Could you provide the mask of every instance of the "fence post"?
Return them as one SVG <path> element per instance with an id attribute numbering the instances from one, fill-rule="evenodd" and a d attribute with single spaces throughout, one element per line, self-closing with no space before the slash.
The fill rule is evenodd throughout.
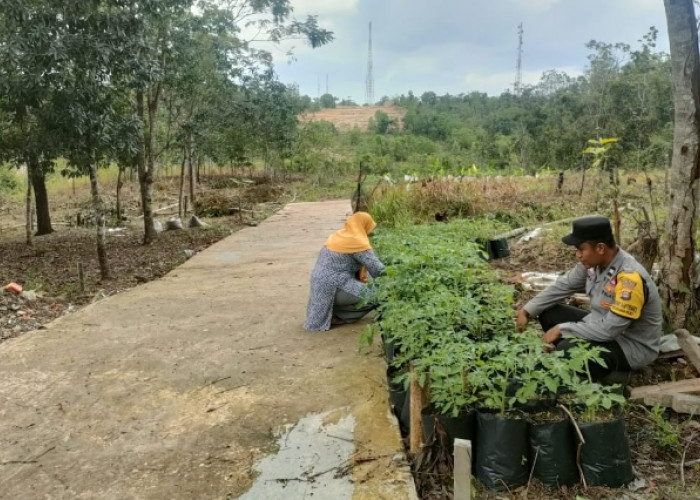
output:
<path id="1" fill-rule="evenodd" d="M 472 444 L 470 440 L 465 440 L 456 438 L 454 441 L 454 500 L 471 500 L 471 473 L 472 451 Z"/>

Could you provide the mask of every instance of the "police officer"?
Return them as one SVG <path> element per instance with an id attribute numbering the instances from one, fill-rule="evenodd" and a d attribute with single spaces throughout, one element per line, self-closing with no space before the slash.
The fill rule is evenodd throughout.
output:
<path id="1" fill-rule="evenodd" d="M 643 367 L 653 362 L 658 355 L 662 324 L 661 302 L 656 286 L 642 265 L 616 244 L 609 219 L 601 216 L 589 216 L 573 220 L 571 233 L 561 239 L 565 244 L 575 246 L 578 263 L 574 268 L 532 299 L 517 313 L 516 328 L 522 332 L 530 318 L 537 318 L 544 331 L 543 340 L 558 350 L 566 350 L 570 348 L 574 339 L 582 339 L 592 345 L 606 348 L 601 357 L 607 366 L 596 364 L 589 366 L 593 380 L 600 380 L 613 371 L 627 371 Z M 590 297 L 591 312 L 559 303 L 574 293 L 584 291 Z"/>

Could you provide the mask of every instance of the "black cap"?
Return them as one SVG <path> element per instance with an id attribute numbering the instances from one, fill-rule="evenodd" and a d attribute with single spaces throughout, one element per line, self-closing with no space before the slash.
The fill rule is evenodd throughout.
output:
<path id="1" fill-rule="evenodd" d="M 588 216 L 575 219 L 572 223 L 572 233 L 563 237 L 562 240 L 565 244 L 576 246 L 586 241 L 595 241 L 611 239 L 614 241 L 610 220 L 602 216 Z"/>

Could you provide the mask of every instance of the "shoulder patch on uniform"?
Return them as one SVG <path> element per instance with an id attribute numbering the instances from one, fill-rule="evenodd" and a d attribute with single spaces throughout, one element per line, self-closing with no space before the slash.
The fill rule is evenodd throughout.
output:
<path id="1" fill-rule="evenodd" d="M 642 309 L 645 302 L 643 280 L 640 274 L 636 271 L 624 272 L 617 274 L 617 282 L 615 286 L 615 293 L 614 302 L 610 309 L 610 311 L 620 316 L 631 319 L 638 319 L 641 315 Z"/>

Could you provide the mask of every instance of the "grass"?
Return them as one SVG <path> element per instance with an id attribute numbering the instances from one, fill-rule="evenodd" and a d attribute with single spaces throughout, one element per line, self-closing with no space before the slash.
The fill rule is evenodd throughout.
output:
<path id="1" fill-rule="evenodd" d="M 347 175 L 342 177 L 334 179 L 333 184 L 323 184 L 316 182 L 310 182 L 306 180 L 294 181 L 287 186 L 287 190 L 296 197 L 296 201 L 301 201 L 310 202 L 334 199 L 351 198 L 357 186 L 357 179 L 350 175 Z"/>
<path id="2" fill-rule="evenodd" d="M 607 182 L 607 177 L 599 173 L 587 173 L 583 194 L 579 196 L 581 175 L 571 172 L 568 177 L 561 193 L 556 190 L 556 174 L 519 177 L 482 177 L 457 180 L 437 180 L 398 184 L 394 187 L 384 186 L 375 192 L 371 205 L 371 211 L 378 220 L 392 226 L 399 221 L 425 222 L 437 219 L 479 215 L 488 215 L 513 227 L 525 227 L 558 220 L 596 213 L 611 217 L 613 193 Z M 639 174 L 641 182 L 619 186 L 619 193 L 623 236 L 622 241 L 623 245 L 634 240 L 638 221 L 644 218 L 642 207 L 649 214 L 653 227 L 655 219 L 660 222 L 664 220 L 665 214 L 663 184 L 663 172 L 651 172 L 653 193 L 655 206 L 651 206 L 647 185 Z"/>

